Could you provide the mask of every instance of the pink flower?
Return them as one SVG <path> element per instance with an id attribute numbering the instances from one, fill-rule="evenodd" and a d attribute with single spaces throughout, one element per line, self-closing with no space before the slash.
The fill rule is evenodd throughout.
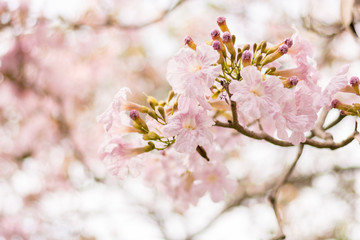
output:
<path id="1" fill-rule="evenodd" d="M 264 81 L 262 79 L 262 73 L 255 68 L 257 67 L 249 66 L 241 70 L 241 75 L 243 79 L 240 81 L 232 81 L 229 86 L 229 89 L 232 94 L 231 99 L 237 103 L 238 115 L 243 116 L 250 121 L 253 120 L 258 119 L 269 114 L 270 111 L 275 112 L 279 111 L 279 107 L 277 101 L 282 95 L 283 86 L 281 80 L 276 77 L 270 77 Z"/>
<path id="2" fill-rule="evenodd" d="M 171 137 L 176 136 L 176 141 L 174 145 L 175 149 L 179 152 L 191 153 L 195 151 L 195 150 L 198 145 L 203 146 L 213 143 L 212 142 L 213 137 L 210 128 L 213 124 L 212 119 L 208 116 L 206 111 L 200 107 L 192 103 L 188 108 L 188 112 L 183 112 L 179 111 L 172 116 L 168 118 L 168 124 L 163 128 L 163 132 L 165 137 Z"/>
<path id="3" fill-rule="evenodd" d="M 124 87 L 119 90 L 115 96 L 112 103 L 110 105 L 105 111 L 96 118 L 98 122 L 102 123 L 104 126 L 106 132 L 109 131 L 113 124 L 113 121 L 119 119 L 122 105 L 125 101 L 126 102 L 128 92 L 129 93 L 131 93 L 130 89 L 126 87 Z"/>
<path id="4" fill-rule="evenodd" d="M 343 104 L 349 105 L 352 106 L 354 104 L 360 104 L 360 96 L 356 95 L 355 93 L 345 92 L 337 92 L 337 93 L 333 95 L 333 98 L 338 100 Z"/>
<path id="5" fill-rule="evenodd" d="M 176 93 L 183 94 L 190 97 L 194 97 L 198 96 L 203 97 L 207 93 L 211 94 L 209 88 L 213 85 L 215 78 L 219 76 L 221 69 L 221 65 L 214 65 L 219 58 L 219 54 L 211 46 L 205 45 L 198 45 L 195 51 L 189 48 L 183 48 L 176 54 L 174 58 L 169 61 L 167 71 L 167 79 L 173 89 Z"/>
<path id="6" fill-rule="evenodd" d="M 236 181 L 227 177 L 229 172 L 225 165 L 220 161 L 210 161 L 202 165 L 202 167 L 197 169 L 197 171 L 194 171 L 194 176 L 196 180 L 200 180 L 199 184 L 196 187 L 204 192 L 209 191 L 211 198 L 214 202 L 220 202 L 224 197 L 224 192 L 231 193 L 234 191 L 237 185 Z"/>
<path id="7" fill-rule="evenodd" d="M 99 150 L 99 154 L 100 158 L 104 161 L 111 173 L 118 176 L 122 179 L 126 177 L 129 173 L 133 176 L 139 175 L 139 171 L 142 165 L 138 162 L 140 161 L 136 156 L 145 152 L 143 147 L 137 148 L 133 148 L 130 144 L 126 143 L 120 138 L 114 138 L 109 140 L 101 146 Z"/>
<path id="8" fill-rule="evenodd" d="M 306 61 L 307 57 L 312 57 L 313 55 L 313 48 L 310 42 L 300 36 L 298 31 L 299 30 L 295 29 L 295 34 L 292 36 L 293 44 L 289 49 L 287 54 L 294 58 L 296 62 L 302 62 Z"/>
<path id="9" fill-rule="evenodd" d="M 349 65 L 344 65 L 338 72 L 330 81 L 330 82 L 323 92 L 322 94 L 321 105 L 324 106 L 330 107 L 332 101 L 335 93 L 339 92 L 342 88 L 346 87 L 348 83 L 347 77 L 346 75 L 349 69 Z"/>
<path id="10" fill-rule="evenodd" d="M 277 135 L 280 139 L 284 140 L 289 141 L 295 145 L 306 140 L 304 133 L 307 131 L 311 130 L 317 118 L 316 111 L 312 105 L 312 98 L 308 98 L 306 94 L 302 95 L 302 98 L 297 101 L 296 97 L 299 92 L 294 93 L 291 89 L 287 89 L 287 94 L 285 94 L 281 100 L 280 107 L 281 111 L 275 114 L 273 117 L 277 131 Z M 288 130 L 292 131 L 289 139 Z"/>

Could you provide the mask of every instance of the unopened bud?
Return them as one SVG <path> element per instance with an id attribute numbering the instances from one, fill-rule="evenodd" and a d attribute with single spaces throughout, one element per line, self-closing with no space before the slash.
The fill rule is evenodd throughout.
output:
<path id="1" fill-rule="evenodd" d="M 217 40 L 215 40 L 212 45 L 213 49 L 217 51 L 221 50 L 221 45 L 219 41 Z"/>
<path id="2" fill-rule="evenodd" d="M 162 101 L 159 102 L 159 106 L 164 107 L 166 104 L 166 102 L 162 100 Z"/>
<path id="3" fill-rule="evenodd" d="M 221 38 L 220 33 L 220 31 L 216 29 L 211 32 L 211 36 L 213 40 L 218 40 L 218 42 Z"/>
<path id="4" fill-rule="evenodd" d="M 224 60 L 225 62 L 223 52 L 221 48 L 221 43 L 217 40 L 215 40 L 212 45 L 213 49 L 217 51 L 219 54 L 220 55 L 218 60 L 217 63 L 222 64 L 224 64 Z"/>
<path id="5" fill-rule="evenodd" d="M 226 18 L 224 17 L 218 17 L 217 19 L 217 23 L 220 28 L 222 32 L 230 32 L 230 31 L 227 26 L 226 22 Z"/>
<path id="6" fill-rule="evenodd" d="M 139 118 L 140 118 L 139 112 L 136 110 L 131 110 L 129 115 L 131 119 L 135 121 L 136 120 Z"/>
<path id="7" fill-rule="evenodd" d="M 133 121 L 133 127 L 139 130 L 144 133 L 148 133 L 149 130 L 147 125 L 145 121 L 141 118 L 138 111 L 136 110 L 131 110 L 129 115 L 130 117 Z"/>
<path id="8" fill-rule="evenodd" d="M 242 63 L 243 67 L 245 67 L 251 65 L 252 55 L 251 51 L 247 50 L 245 50 L 242 55 Z"/>
<path id="9" fill-rule="evenodd" d="M 158 108 L 157 109 L 160 114 L 165 121 L 165 111 L 163 107 L 162 106 L 158 106 Z"/>
<path id="10" fill-rule="evenodd" d="M 265 65 L 276 60 L 288 52 L 288 46 L 286 44 L 282 44 L 276 51 L 269 55 L 262 61 L 262 65 Z"/>
<path id="11" fill-rule="evenodd" d="M 290 38 L 286 38 L 284 41 L 284 43 L 288 46 L 286 47 L 291 48 L 293 44 L 293 40 Z"/>
<path id="12" fill-rule="evenodd" d="M 273 72 L 276 72 L 276 68 L 275 67 L 271 67 L 269 68 L 265 71 L 265 75 L 266 74 L 272 75 Z"/>
<path id="13" fill-rule="evenodd" d="M 155 108 L 158 104 L 157 100 L 153 97 L 152 96 L 148 96 L 147 98 L 147 102 L 151 107 L 152 109 L 156 109 Z"/>
<path id="14" fill-rule="evenodd" d="M 297 76 L 293 76 L 289 78 L 289 81 L 292 86 L 296 86 L 298 84 L 299 80 Z"/>
<path id="15" fill-rule="evenodd" d="M 190 47 L 191 48 L 196 51 L 196 46 L 197 46 L 194 42 L 190 36 L 186 36 L 184 40 L 185 44 L 186 45 Z"/>
<path id="16" fill-rule="evenodd" d="M 243 47 L 242 51 L 249 50 L 250 49 L 250 45 L 249 44 L 245 44 Z"/>
<path id="17" fill-rule="evenodd" d="M 291 76 L 293 77 L 287 78 L 286 79 L 282 81 L 284 86 L 284 87 L 289 88 L 291 88 L 297 85 L 299 80 L 298 79 L 296 76 Z"/>
<path id="18" fill-rule="evenodd" d="M 358 77 L 357 76 L 353 76 L 349 79 L 351 80 L 349 81 L 351 86 L 352 86 L 358 96 L 359 94 L 360 96 L 359 91 L 359 85 L 360 81 Z"/>
<path id="19" fill-rule="evenodd" d="M 158 119 L 158 117 L 155 111 L 153 110 L 149 110 L 148 113 L 149 116 L 156 120 Z"/>
<path id="20" fill-rule="evenodd" d="M 144 152 L 149 152 L 155 149 L 155 144 L 152 142 L 148 142 L 148 145 L 143 148 Z"/>
<path id="21" fill-rule="evenodd" d="M 257 50 L 257 44 L 255 42 L 253 45 L 253 52 L 255 53 Z"/>
<path id="22" fill-rule="evenodd" d="M 256 65 L 260 65 L 260 63 L 263 57 L 262 55 L 258 55 L 255 60 Z"/>
<path id="23" fill-rule="evenodd" d="M 257 50 L 260 50 L 262 54 L 265 50 L 267 45 L 267 42 L 265 41 L 261 41 L 259 45 L 258 46 Z"/>
<path id="24" fill-rule="evenodd" d="M 356 76 L 352 76 L 350 79 L 349 83 L 351 84 L 349 85 L 356 86 L 354 85 L 359 85 L 360 81 L 358 77 Z"/>
<path id="25" fill-rule="evenodd" d="M 333 101 L 332 99 L 331 105 L 334 109 L 335 108 L 340 104 L 340 101 L 336 99 L 334 99 Z"/>
<path id="26" fill-rule="evenodd" d="M 225 32 L 223 35 L 223 41 L 228 50 L 231 55 L 231 60 L 234 61 L 236 56 L 236 52 L 234 47 L 231 34 L 229 32 Z"/>
<path id="27" fill-rule="evenodd" d="M 156 140 L 160 139 L 160 136 L 156 133 L 152 131 L 147 132 L 149 133 L 143 135 L 143 140 Z"/>
<path id="28" fill-rule="evenodd" d="M 171 90 L 168 95 L 168 97 L 167 101 L 170 102 L 175 95 L 174 91 L 172 90 Z"/>

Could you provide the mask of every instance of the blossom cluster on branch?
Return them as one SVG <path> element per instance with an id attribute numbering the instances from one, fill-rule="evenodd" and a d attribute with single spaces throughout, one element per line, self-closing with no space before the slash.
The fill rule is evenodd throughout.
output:
<path id="1" fill-rule="evenodd" d="M 336 149 L 350 143 L 358 134 L 356 127 L 353 134 L 341 142 L 334 142 L 332 138 L 323 126 L 324 120 L 317 116 L 322 107 L 325 112 L 331 107 L 341 110 L 342 115 L 360 116 L 359 77 L 346 78 L 349 66 L 342 67 L 324 90 L 319 85 L 320 74 L 312 57 L 313 51 L 311 44 L 300 36 L 298 32 L 280 43 L 272 45 L 264 41 L 252 44 L 236 45 L 236 37 L 230 31 L 223 16 L 216 19 L 221 32 L 217 29 L 211 32 L 211 41 L 201 44 L 195 43 L 189 35 L 185 39 L 186 47 L 180 49 L 168 64 L 166 77 L 172 88 L 166 100 L 160 101 L 151 96 L 147 96 L 148 107 L 128 101 L 127 96 L 132 92 L 127 88 L 122 88 L 104 113 L 98 116 L 97 120 L 105 126 L 107 139 L 100 149 L 100 155 L 115 175 L 124 178 L 129 173 L 134 176 L 141 174 L 149 184 L 164 191 L 173 198 L 179 210 L 185 210 L 190 204 L 194 204 L 208 191 L 213 201 L 219 201 L 236 189 L 236 181 L 228 176 L 229 171 L 225 165 L 227 141 L 234 138 L 234 131 L 255 139 L 262 139 L 280 146 L 291 146 L 306 144 L 314 147 Z M 313 140 L 314 136 L 318 136 L 321 140 Z M 230 148 L 236 148 L 237 144 L 232 144 Z"/>

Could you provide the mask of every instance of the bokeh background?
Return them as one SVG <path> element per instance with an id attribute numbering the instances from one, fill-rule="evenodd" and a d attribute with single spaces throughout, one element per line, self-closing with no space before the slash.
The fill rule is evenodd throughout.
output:
<path id="1" fill-rule="evenodd" d="M 285 149 L 243 137 L 237 151 L 230 154 L 227 163 L 232 176 L 239 181 L 238 191 L 224 202 L 213 203 L 207 195 L 184 213 L 175 212 L 171 201 L 164 194 L 149 187 L 139 178 L 120 180 L 110 174 L 97 155 L 97 150 L 104 138 L 103 127 L 94 120 L 110 103 L 117 90 L 124 86 L 132 88 L 130 100 L 145 103 L 145 93 L 165 99 L 170 88 L 165 79 L 167 62 L 183 45 L 183 38 L 188 34 L 197 42 L 210 41 L 210 31 L 217 28 L 216 17 L 225 16 L 232 33 L 236 35 L 238 44 L 266 41 L 276 43 L 293 34 L 296 29 L 314 45 L 315 56 L 324 86 L 341 65 L 351 63 L 349 76 L 360 75 L 360 45 L 357 35 L 357 7 L 352 6 L 353 12 L 341 12 L 341 0 L 153 0 L 0 0 L 0 239 L 79 239 L 170 240 L 187 239 L 191 240 L 242 239 L 248 240 L 269 239 L 278 231 L 277 221 L 267 198 L 270 190 L 290 165 L 296 154 L 296 148 Z M 302 157 L 289 183 L 280 189 L 280 201 L 287 239 L 360 239 L 360 144 L 356 141 L 337 151 L 315 149 L 306 146 Z M 353 118 L 347 116 L 341 124 L 332 130 L 336 140 L 344 139 L 353 129 Z M 348 27 L 348 16 L 354 16 L 354 31 Z M 337 117 L 338 111 L 330 111 L 330 120 Z"/>

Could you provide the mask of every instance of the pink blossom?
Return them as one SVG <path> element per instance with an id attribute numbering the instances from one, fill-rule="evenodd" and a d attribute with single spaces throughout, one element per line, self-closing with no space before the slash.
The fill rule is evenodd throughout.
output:
<path id="1" fill-rule="evenodd" d="M 338 100 L 343 104 L 350 105 L 350 106 L 354 104 L 360 104 L 360 96 L 356 95 L 355 93 L 347 92 L 338 92 L 333 95 L 333 98 Z"/>
<path id="2" fill-rule="evenodd" d="M 116 175 L 122 179 L 126 177 L 129 173 L 133 176 L 139 175 L 139 171 L 142 165 L 141 165 L 138 157 L 136 156 L 145 152 L 143 148 L 135 148 L 131 145 L 124 142 L 122 138 L 114 138 L 109 140 L 102 145 L 99 150 L 99 156 L 105 163 L 112 174 Z"/>
<path id="3" fill-rule="evenodd" d="M 307 57 L 312 57 L 313 55 L 313 48 L 310 42 L 305 39 L 301 37 L 297 29 L 295 29 L 295 34 L 292 36 L 293 44 L 289 49 L 287 54 L 294 58 L 296 62 L 302 62 L 306 61 Z"/>
<path id="4" fill-rule="evenodd" d="M 215 78 L 219 76 L 221 69 L 221 65 L 214 65 L 217 61 L 219 57 L 219 53 L 210 46 L 206 45 L 198 45 L 195 51 L 189 48 L 183 48 L 169 61 L 167 71 L 167 79 L 175 92 L 181 94 L 192 97 L 198 96 L 202 97 L 210 92 L 209 88 L 213 85 Z"/>
<path id="5" fill-rule="evenodd" d="M 324 106 L 330 107 L 332 101 L 335 93 L 339 92 L 342 89 L 347 86 L 348 83 L 347 76 L 346 76 L 349 69 L 349 65 L 344 65 L 330 81 L 330 82 L 323 92 L 322 94 L 321 105 Z"/>
<path id="6" fill-rule="evenodd" d="M 314 107 L 303 103 L 312 103 L 311 98 L 307 99 L 304 99 L 308 96 L 304 95 L 302 97 L 306 97 L 297 101 L 296 100 L 296 93 L 293 92 L 292 89 L 286 89 L 287 93 L 288 94 L 284 94 L 280 104 L 281 111 L 275 114 L 273 117 L 277 131 L 277 136 L 281 139 L 289 141 L 295 145 L 305 141 L 305 132 L 311 130 L 314 124 L 317 117 L 316 112 L 318 111 L 311 111 Z M 289 137 L 287 129 L 292 131 L 289 139 Z M 302 102 L 305 100 L 307 102 Z"/>
<path id="7" fill-rule="evenodd" d="M 232 94 L 231 99 L 237 103 L 237 109 L 240 116 L 244 116 L 249 120 L 255 120 L 267 115 L 270 111 L 275 112 L 279 110 L 278 108 L 277 99 L 279 99 L 283 93 L 282 94 L 283 86 L 281 80 L 276 77 L 270 77 L 263 81 L 261 72 L 256 69 L 256 67 L 248 66 L 241 70 L 241 75 L 243 79 L 240 81 L 232 81 L 229 86 L 229 89 Z"/>
<path id="8" fill-rule="evenodd" d="M 129 88 L 125 87 L 119 90 L 116 94 L 113 100 L 113 101 L 107 109 L 103 113 L 98 116 L 97 117 L 97 121 L 103 124 L 105 129 L 105 131 L 109 131 L 113 124 L 113 121 L 119 119 L 122 105 L 126 100 L 127 98 L 127 94 L 131 92 Z"/>
<path id="9" fill-rule="evenodd" d="M 194 104 L 188 105 L 188 112 L 181 112 L 179 111 L 172 116 L 168 118 L 168 124 L 163 128 L 163 132 L 165 137 L 171 137 L 176 136 L 176 141 L 174 145 L 175 149 L 180 152 L 190 153 L 194 152 L 198 145 L 203 146 L 207 145 L 212 143 L 213 137 L 210 128 L 213 124 L 212 119 L 208 115 L 206 111 L 200 107 Z"/>
<path id="10" fill-rule="evenodd" d="M 229 172 L 225 165 L 220 161 L 214 161 L 206 162 L 203 166 L 193 173 L 196 180 L 201 180 L 196 187 L 204 192 L 209 191 L 212 201 L 217 202 L 223 200 L 224 196 L 224 192 L 231 193 L 234 191 L 237 185 L 236 181 L 227 177 Z"/>

